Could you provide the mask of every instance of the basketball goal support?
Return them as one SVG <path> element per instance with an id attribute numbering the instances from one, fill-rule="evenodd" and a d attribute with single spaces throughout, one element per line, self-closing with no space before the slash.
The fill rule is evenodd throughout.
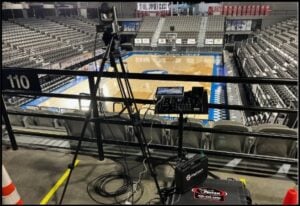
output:
<path id="1" fill-rule="evenodd" d="M 177 33 L 167 33 L 166 36 L 166 40 L 168 45 L 171 45 L 172 50 L 171 48 L 172 53 L 173 52 L 176 52 L 177 51 L 176 49 L 176 45 Z"/>

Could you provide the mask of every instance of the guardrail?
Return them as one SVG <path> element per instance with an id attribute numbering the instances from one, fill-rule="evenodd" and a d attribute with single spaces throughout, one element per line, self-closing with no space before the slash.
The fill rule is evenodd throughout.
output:
<path id="1" fill-rule="evenodd" d="M 250 84 L 265 84 L 288 85 L 297 85 L 297 80 L 291 79 L 279 79 L 258 77 L 256 78 L 234 77 L 195 75 L 186 75 L 166 74 L 168 75 L 154 74 L 128 73 L 119 75 L 123 78 L 145 80 L 182 81 L 191 82 L 218 82 L 227 83 Z M 2 70 L 3 75 L 13 69 L 15 74 L 51 74 L 71 76 L 84 76 L 88 77 L 90 92 L 94 84 L 94 77 L 97 77 L 98 73 L 99 72 L 65 70 L 48 70 L 27 68 L 12 68 L 4 67 Z M 90 99 L 93 105 L 97 105 L 97 101 L 102 101 L 123 102 L 123 99 L 114 97 L 100 97 L 93 95 L 86 95 L 88 96 L 65 94 L 50 93 L 27 91 L 2 90 L 2 94 L 16 96 L 20 95 L 37 97 L 42 96 L 63 98 L 84 99 Z M 14 132 L 11 127 L 8 116 L 8 114 L 15 115 L 38 116 L 52 118 L 78 120 L 84 120 L 84 118 L 71 116 L 65 116 L 53 114 L 34 114 L 29 112 L 11 111 L 7 112 L 2 97 L 1 111 L 7 126 L 8 133 L 13 149 L 17 149 L 18 147 L 14 136 Z M 204 128 L 189 127 L 185 126 L 184 129 L 187 130 L 211 133 L 219 133 L 237 135 L 261 137 L 261 138 L 298 140 L 297 135 L 284 135 L 260 133 L 248 132 L 243 132 Z M 245 154 L 220 151 L 213 151 L 201 149 L 186 148 L 188 152 L 198 152 L 203 151 L 208 154 L 222 155 L 234 157 L 241 157 L 251 159 L 256 159 L 280 162 L 286 162 L 297 165 L 298 161 L 297 159 Z M 254 111 L 277 112 L 295 114 L 299 111 L 295 109 L 260 107 L 246 107 L 239 105 L 208 104 L 209 108 L 225 109 L 232 110 L 245 110 Z M 95 118 L 90 121 L 102 123 L 123 124 L 133 124 L 129 121 L 125 121 L 109 120 L 101 118 Z M 94 61 L 101 58 L 101 55 L 100 55 L 71 66 L 66 69 L 81 67 Z M 159 145 L 150 145 L 150 147 L 168 150 L 176 150 L 177 146 Z M 135 99 L 136 103 L 147 104 L 154 104 L 153 100 L 143 99 Z M 151 126 L 160 128 L 177 129 L 177 126 L 167 125 L 160 125 L 154 124 Z M 102 77 L 111 78 L 116 78 L 115 73 L 111 72 L 104 72 Z M 39 133 L 29 132 L 18 132 L 18 134 L 29 134 L 31 135 L 44 136 Z M 58 136 L 57 138 L 69 139 L 68 137 L 64 137 Z M 134 143 L 126 143 L 135 146 L 139 146 Z M 143 123 L 145 127 L 150 126 L 149 124 Z M 109 142 L 111 141 L 103 140 L 103 142 Z M 113 141 L 110 143 L 117 143 Z"/>

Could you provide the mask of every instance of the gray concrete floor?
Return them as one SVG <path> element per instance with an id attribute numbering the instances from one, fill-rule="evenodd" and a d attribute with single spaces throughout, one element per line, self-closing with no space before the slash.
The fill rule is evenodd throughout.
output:
<path id="1" fill-rule="evenodd" d="M 14 151 L 3 146 L 2 149 L 3 163 L 17 188 L 18 191 L 25 204 L 39 204 L 42 199 L 67 169 L 67 165 L 71 162 L 73 155 L 69 153 L 56 151 L 19 148 L 19 150 Z M 103 161 L 98 161 L 95 157 L 84 155 L 79 155 L 78 159 L 80 160 L 79 164 L 74 170 L 70 183 L 63 202 L 65 204 L 98 204 L 89 197 L 87 190 L 87 184 L 97 177 L 103 174 L 111 173 L 122 170 L 120 164 L 108 157 Z M 284 196 L 287 190 L 296 185 L 290 180 L 257 177 L 214 171 L 213 173 L 222 179 L 233 178 L 237 179 L 244 178 L 247 180 L 247 186 L 252 196 L 253 204 L 281 204 Z M 148 173 L 143 180 L 144 192 L 141 198 L 137 203 L 144 204 L 155 197 L 158 197 L 156 193 L 157 191 L 153 180 Z M 173 173 L 173 169 L 167 165 L 157 168 L 159 183 L 161 186 L 165 186 L 171 182 Z M 139 173 L 143 170 L 142 163 L 134 157 L 127 156 L 127 161 L 130 169 L 130 173 L 136 181 Z M 115 203 L 115 199 L 103 198 L 98 196 L 94 193 L 91 194 L 96 200 L 107 204 L 111 204 Z M 50 204 L 58 204 L 62 191 L 62 186 L 48 203 Z M 112 187 L 120 186 L 120 182 L 114 180 L 108 190 Z M 122 195 L 119 200 L 125 198 Z M 140 194 L 138 190 L 136 197 Z"/>

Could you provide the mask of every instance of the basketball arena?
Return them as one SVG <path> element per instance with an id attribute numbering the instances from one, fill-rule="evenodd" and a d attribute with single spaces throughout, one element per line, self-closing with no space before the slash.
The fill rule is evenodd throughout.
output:
<path id="1" fill-rule="evenodd" d="M 2 164 L 2 204 L 165 204 L 202 205 L 280 204 L 287 205 L 298 204 L 298 2 L 165 2 L 2 2 L 2 59 L 1 80 Z"/>

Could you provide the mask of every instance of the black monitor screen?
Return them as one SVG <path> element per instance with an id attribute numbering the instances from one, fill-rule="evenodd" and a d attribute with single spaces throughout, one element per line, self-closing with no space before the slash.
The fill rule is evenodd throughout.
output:
<path id="1" fill-rule="evenodd" d="M 156 92 L 156 96 L 175 96 L 173 95 L 178 96 L 183 96 L 184 94 L 184 88 L 182 87 L 158 87 Z"/>

